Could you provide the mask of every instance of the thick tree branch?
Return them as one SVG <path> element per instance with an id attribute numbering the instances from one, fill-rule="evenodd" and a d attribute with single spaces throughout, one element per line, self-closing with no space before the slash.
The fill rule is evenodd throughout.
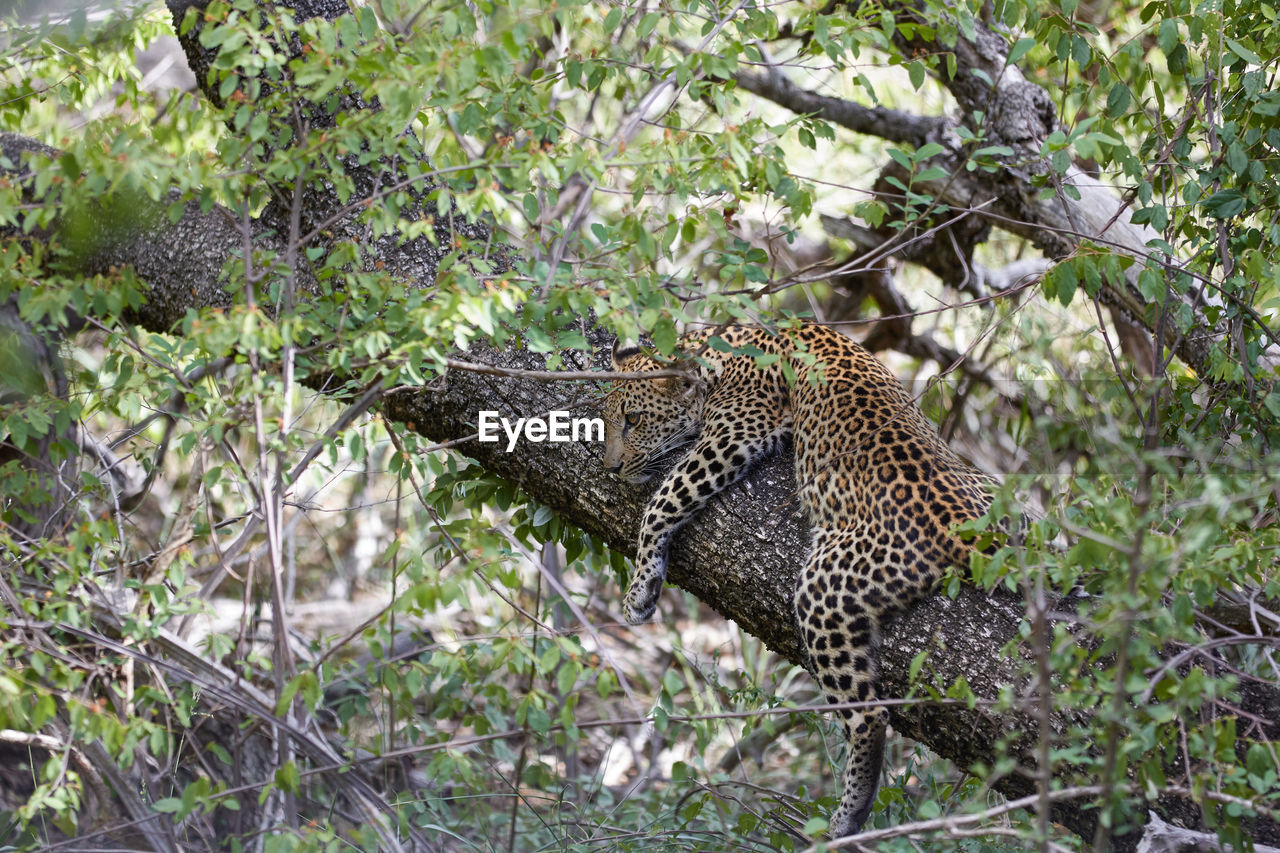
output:
<path id="1" fill-rule="evenodd" d="M 945 119 L 921 116 L 906 112 L 877 106 L 869 107 L 846 100 L 818 94 L 798 87 L 775 69 L 771 68 L 765 74 L 737 73 L 733 78 L 742 89 L 765 98 L 798 114 L 815 116 L 858 133 L 869 134 L 892 141 L 903 142 L 918 147 L 939 136 L 946 127 Z"/>

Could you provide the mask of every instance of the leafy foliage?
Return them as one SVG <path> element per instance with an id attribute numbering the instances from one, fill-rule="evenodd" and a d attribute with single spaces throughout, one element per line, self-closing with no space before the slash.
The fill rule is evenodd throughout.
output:
<path id="1" fill-rule="evenodd" d="M 451 849 L 803 849 L 823 828 L 833 797 L 823 718 L 795 710 L 815 697 L 802 672 L 685 598 L 666 627 L 636 640 L 611 626 L 624 559 L 513 485 L 369 410 L 384 391 L 447 383 L 447 358 L 477 342 L 545 354 L 550 369 L 584 361 L 586 315 L 669 354 L 687 323 L 837 318 L 838 291 L 788 253 L 814 241 L 817 211 L 854 215 L 871 228 L 908 236 L 936 222 L 953 144 L 963 173 L 1027 175 L 1040 200 L 1079 198 L 1081 165 L 1123 192 L 1135 223 L 1152 228 L 1145 258 L 1095 232 L 1049 270 L 1037 294 L 941 311 L 936 332 L 1024 381 L 1016 412 L 970 380 L 929 385 L 923 405 L 992 448 L 1010 476 L 992 517 L 1021 516 L 1029 493 L 1045 511 L 1018 534 L 1025 542 L 969 566 L 975 582 L 1027 595 L 1021 648 L 1031 689 L 1009 684 L 1002 707 L 1055 721 L 1034 773 L 1043 787 L 1088 786 L 1104 827 L 1130 831 L 1161 792 L 1189 791 L 1223 839 L 1241 844 L 1254 817 L 1277 814 L 1275 728 L 1236 712 L 1242 684 L 1276 684 L 1274 605 L 1280 392 L 1275 389 L 1280 99 L 1270 82 L 1280 49 L 1275 9 L 1266 2 L 1103 4 L 1031 0 L 959 5 L 549 2 L 373 3 L 330 22 L 257 2 L 220 0 L 173 23 L 163 11 L 7 25 L 0 123 L 58 149 L 0 165 L 34 175 L 0 182 L 0 305 L 2 475 L 0 693 L 1 754 L 23 769 L 19 796 L 0 802 L 0 844 L 32 849 L 122 821 L 110 799 L 133 788 L 141 822 L 158 811 L 183 843 L 271 849 L 374 849 L 414 828 Z M 981 31 L 1006 33 L 1007 66 L 1050 90 L 1061 126 L 1026 153 L 991 138 L 991 115 L 957 115 L 946 139 L 917 145 L 851 136 L 823 117 L 788 113 L 748 94 L 735 75 L 765 65 L 856 102 L 941 113 L 960 74 L 994 85 L 958 65 L 958 45 Z M 239 239 L 220 272 L 224 302 L 182 312 L 169 330 L 146 330 L 135 321 L 158 298 L 151 282 L 111 260 L 110 246 L 199 214 Z M 956 768 L 913 743 L 894 743 L 876 828 L 990 809 L 996 781 L 1022 771 L 1012 753 Z M 203 73 L 214 97 L 152 89 L 135 62 L 141 49 L 169 33 L 193 36 L 215 58 Z M 1134 271 L 1157 375 L 1130 371 L 1095 300 Z M 956 849 L 991 850 L 1050 840 L 1033 810 L 994 811 Z M 348 766 L 374 767 L 392 800 L 381 824 L 363 818 Z M 135 506 L 108 457 L 86 452 L 76 427 L 154 475 Z M 977 701 L 965 683 L 933 683 L 920 657 L 918 701 Z M 343 623 L 306 622 L 306 603 L 378 601 Z M 254 729 L 291 726 L 315 736 L 265 755 Z M 1199 368 L 1172 361 L 1175 340 L 1205 338 L 1210 360 Z M 1213 634 L 1212 619 L 1247 601 L 1252 624 Z M 274 818 L 265 837 L 239 815 L 266 804 Z M 996 266 L 1023 249 L 991 242 L 977 257 Z M 387 266 L 388 246 L 413 245 L 413 267 Z M 904 289 L 939 292 L 918 270 L 902 270 Z M 255 722 L 239 734 L 217 714 L 229 706 Z M 67 375 L 36 344 L 61 340 Z M 1045 594 L 1066 596 L 1054 622 L 1040 605 Z"/>

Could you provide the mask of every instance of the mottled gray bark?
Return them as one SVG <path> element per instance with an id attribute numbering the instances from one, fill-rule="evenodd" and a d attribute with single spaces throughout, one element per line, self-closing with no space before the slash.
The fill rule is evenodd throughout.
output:
<path id="1" fill-rule="evenodd" d="M 892 141 L 903 142 L 918 147 L 940 135 L 945 128 L 946 120 L 940 117 L 928 117 L 878 106 L 867 106 L 844 99 L 823 95 L 800 88 L 775 69 L 765 74 L 738 73 L 733 76 L 734 81 L 743 89 L 771 100 L 798 114 L 812 115 L 858 133 L 868 134 Z"/>

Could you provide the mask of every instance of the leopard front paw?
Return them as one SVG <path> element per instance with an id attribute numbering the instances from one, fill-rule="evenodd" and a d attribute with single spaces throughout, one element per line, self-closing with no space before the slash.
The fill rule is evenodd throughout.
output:
<path id="1" fill-rule="evenodd" d="M 663 584 L 663 576 L 655 571 L 636 575 L 632 580 L 623 601 L 623 616 L 629 624 L 638 624 L 648 621 L 656 610 L 658 600 Z"/>

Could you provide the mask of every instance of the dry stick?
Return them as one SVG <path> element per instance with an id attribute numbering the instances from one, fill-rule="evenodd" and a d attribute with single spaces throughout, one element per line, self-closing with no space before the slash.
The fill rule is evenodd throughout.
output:
<path id="1" fill-rule="evenodd" d="M 263 476 L 271 481 L 267 536 L 271 569 L 272 623 L 276 633 L 274 656 L 280 669 L 287 669 L 289 676 L 297 677 L 296 660 L 290 642 L 285 584 L 284 538 L 287 534 L 284 521 L 286 484 L 284 474 L 287 461 L 287 443 L 284 431 L 290 428 L 292 420 L 292 395 L 295 385 L 296 351 L 291 330 L 285 327 L 280 357 L 282 362 L 280 427 L 282 433 L 270 468 L 262 467 Z M 294 308 L 294 290 L 296 286 L 303 185 L 303 177 L 300 172 L 295 178 L 289 213 L 289 232 L 286 244 L 286 275 L 281 287 L 280 302 L 285 317 L 292 315 Z M 306 726 L 310 714 L 300 696 L 296 695 L 284 713 L 300 727 Z M 259 395 L 255 394 L 255 425 L 259 430 L 260 464 L 267 461 L 267 448 L 260 443 L 266 438 Z M 284 804 L 290 826 L 296 829 L 298 820 L 297 793 L 291 788 L 285 793 Z M 297 101 L 296 97 L 291 101 L 298 138 L 307 138 L 307 124 L 299 117 Z M 286 745 L 283 755 L 286 762 L 292 762 L 296 755 L 294 743 L 282 740 Z M 277 678 L 277 689 L 283 691 L 286 684 L 282 673 Z M 281 691 L 277 696 L 277 703 L 284 696 Z"/>
<path id="2" fill-rule="evenodd" d="M 521 780 L 527 763 L 529 742 L 527 735 L 531 726 L 527 715 L 522 730 L 525 736 L 521 738 L 518 758 L 513 771 L 511 786 L 513 794 L 507 842 L 508 853 L 515 853 L 515 843 L 519 809 L 520 805 L 525 802 L 521 789 Z M 536 628 L 530 642 L 530 655 L 528 675 L 525 691 L 525 696 L 532 696 L 537 665 L 538 655 L 537 649 L 539 634 Z M 542 574 L 539 573 L 533 610 L 536 614 L 540 609 L 542 594 Z"/>
<path id="3" fill-rule="evenodd" d="M 179 662 L 159 657 L 95 631 L 59 622 L 57 628 L 115 653 L 139 660 L 197 687 L 245 714 L 259 718 L 303 747 L 318 768 L 301 771 L 303 775 L 341 770 L 360 762 L 356 760 L 343 760 L 328 742 L 299 727 L 286 717 L 276 717 L 267 695 L 252 685 L 245 682 L 216 662 L 208 660 L 176 636 L 162 629 L 154 640 L 164 646 Z M 404 849 L 391 832 L 387 816 L 391 811 L 388 802 L 367 782 L 357 775 L 344 777 L 350 786 L 347 792 L 379 835 L 383 849 L 394 851 Z M 114 620 L 119 616 L 107 602 L 93 601 L 94 611 L 99 617 Z M 409 835 L 424 850 L 434 850 L 417 829 L 409 828 Z M 26 620 L 14 620 L 10 626 L 28 627 Z M 274 782 L 274 778 L 252 787 L 256 789 Z"/>
<path id="4" fill-rule="evenodd" d="M 1121 628 L 1114 672 L 1114 684 L 1109 719 L 1106 724 L 1103 768 L 1101 773 L 1103 789 L 1102 806 L 1105 810 L 1099 817 L 1093 843 L 1095 853 L 1106 853 L 1110 845 L 1114 817 L 1113 800 L 1117 792 L 1114 775 L 1119 756 L 1121 721 L 1127 698 L 1126 680 L 1130 654 L 1130 643 L 1138 615 L 1135 603 L 1138 593 L 1138 587 L 1145 565 L 1142 554 L 1147 525 L 1139 522 L 1132 545 L 1120 552 L 1128 554 L 1129 563 L 1126 581 L 1126 597 L 1121 614 Z M 1139 454 L 1136 474 L 1137 486 L 1133 501 L 1134 517 L 1140 520 L 1145 516 L 1151 502 L 1151 488 L 1147 453 L 1154 451 L 1158 436 L 1158 415 L 1157 404 L 1160 392 L 1158 376 L 1151 397 L 1151 407 L 1147 418 L 1143 451 Z"/>
<path id="5" fill-rule="evenodd" d="M 321 438 L 316 440 L 308 449 L 301 460 L 291 469 L 285 480 L 286 486 L 295 483 L 310 464 L 323 450 L 334 437 L 353 423 L 355 419 L 369 409 L 387 390 L 379 387 L 378 381 L 375 380 L 356 401 L 349 405 L 325 432 Z"/>
<path id="6" fill-rule="evenodd" d="M 255 389 L 251 400 L 257 453 L 259 498 L 254 514 L 262 519 L 267 535 L 272 607 L 272 675 L 277 703 L 282 699 L 289 679 L 298 675 L 289 639 L 288 621 L 282 589 L 283 553 L 281 538 L 283 505 L 280 499 L 282 488 L 278 472 L 272 473 L 270 443 L 265 426 L 263 394 Z M 296 830 L 298 813 L 294 791 L 277 788 L 270 792 L 259 815 L 260 829 L 265 830 L 269 822 L 284 823 Z M 247 309 L 251 314 L 257 310 L 256 283 L 261 274 L 255 274 L 250 249 L 251 234 L 247 202 L 242 204 L 245 219 L 243 227 L 246 245 L 243 259 L 245 279 L 244 294 Z M 294 762 L 294 745 L 277 727 L 273 727 L 276 767 L 282 768 Z M 248 361 L 255 383 L 264 372 L 257 346 L 250 346 L 247 353 Z M 292 382 L 292 373 L 288 353 L 284 353 L 283 378 L 286 402 Z M 285 711 L 285 718 L 293 718 L 292 707 Z M 246 598 L 250 589 L 246 586 Z"/>
<path id="7" fill-rule="evenodd" d="M 1020 809 L 1034 807 L 1042 795 L 1037 793 L 1001 804 L 977 813 L 956 815 L 915 822 L 863 833 L 834 840 L 824 845 L 827 850 L 845 849 L 886 839 L 928 832 L 947 831 L 972 825 Z M 1071 787 L 1052 792 L 1049 796 L 1054 802 L 1064 800 L 1095 796 L 1102 791 L 1101 785 Z M 803 853 L 817 853 L 818 847 L 813 845 Z"/>
<path id="8" fill-rule="evenodd" d="M 1048 609 L 1045 586 L 1045 572 L 1035 571 L 1033 602 L 1029 615 L 1035 648 L 1036 686 L 1039 696 L 1037 704 L 1036 781 L 1036 842 L 1042 853 L 1048 853 L 1051 844 L 1049 834 L 1051 801 L 1050 792 L 1053 776 L 1050 750 L 1052 731 L 1052 701 L 1050 656 L 1052 635 L 1048 623 Z M 1023 564 L 1025 553 L 1019 549 L 1019 562 Z"/>

